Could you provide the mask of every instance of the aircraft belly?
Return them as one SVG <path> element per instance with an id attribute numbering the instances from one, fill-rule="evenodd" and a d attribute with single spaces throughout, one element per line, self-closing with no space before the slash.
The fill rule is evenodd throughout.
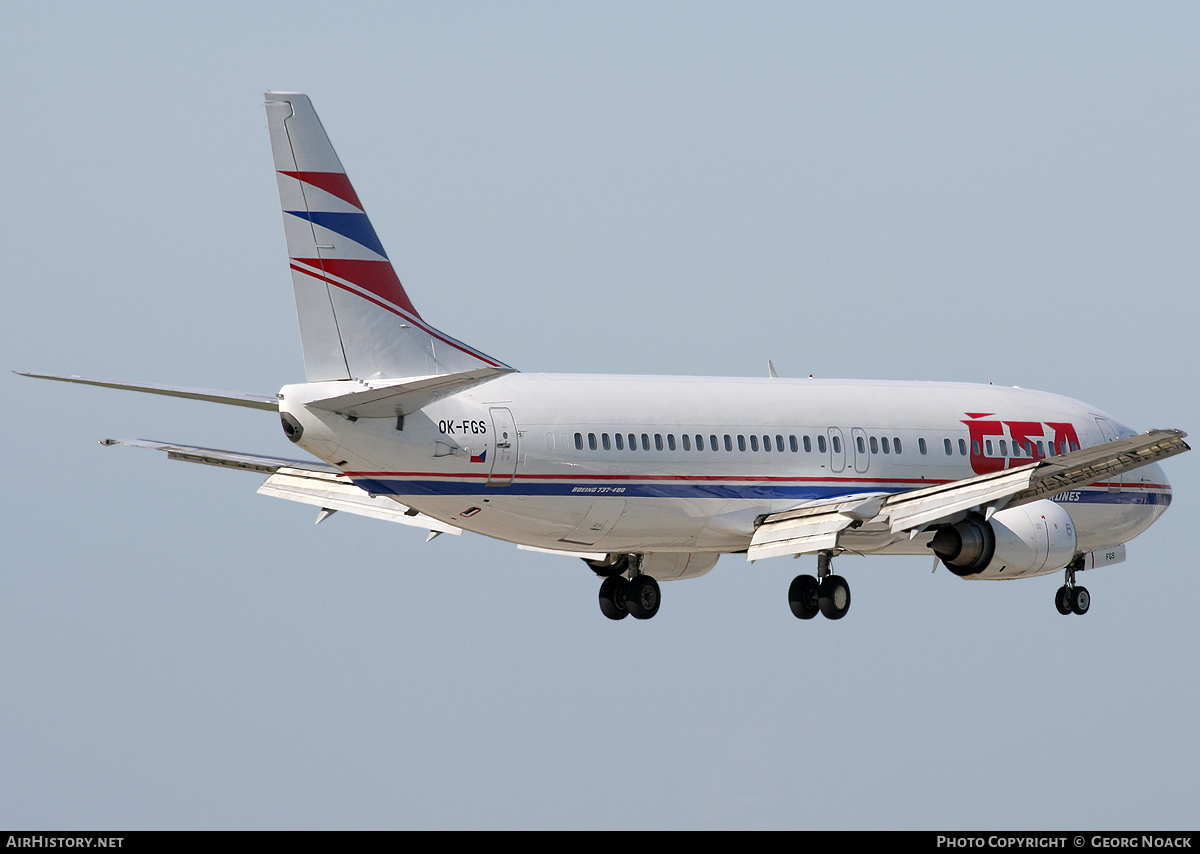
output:
<path id="1" fill-rule="evenodd" d="M 723 499 L 678 501 L 666 499 L 596 499 L 589 496 L 535 496 L 505 495 L 498 490 L 482 494 L 443 496 L 415 496 L 405 502 L 426 514 L 472 532 L 520 544 L 563 550 L 581 549 L 611 552 L 672 551 L 727 551 L 745 548 L 750 536 L 727 536 L 719 540 L 708 537 L 702 546 L 696 542 L 714 514 L 730 503 Z"/>

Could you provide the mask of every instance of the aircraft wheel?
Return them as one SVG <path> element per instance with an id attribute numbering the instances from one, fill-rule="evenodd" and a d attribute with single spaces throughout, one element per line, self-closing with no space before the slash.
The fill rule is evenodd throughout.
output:
<path id="1" fill-rule="evenodd" d="M 818 601 L 819 582 L 813 575 L 799 575 L 793 581 L 790 586 L 788 595 L 790 608 L 796 618 L 804 620 L 811 619 L 816 616 L 820 609 Z"/>
<path id="2" fill-rule="evenodd" d="M 1086 614 L 1090 606 L 1090 595 L 1086 588 L 1081 586 L 1077 586 L 1072 589 L 1070 596 L 1070 604 L 1072 612 L 1079 615 Z"/>
<path id="3" fill-rule="evenodd" d="M 1055 595 L 1055 604 L 1059 613 L 1063 615 L 1068 615 L 1073 612 L 1070 599 L 1072 590 L 1065 585 L 1058 589 Z"/>
<path id="4" fill-rule="evenodd" d="M 658 611 L 660 604 L 660 591 L 658 583 L 653 577 L 646 575 L 638 575 L 628 582 L 626 605 L 628 611 L 634 618 L 644 620 L 652 618 Z"/>
<path id="5" fill-rule="evenodd" d="M 829 575 L 824 578 L 820 584 L 818 595 L 818 605 L 821 612 L 826 618 L 833 620 L 841 619 L 848 611 L 851 601 L 850 589 L 847 582 L 841 577 L 836 575 Z"/>
<path id="6" fill-rule="evenodd" d="M 626 605 L 628 583 L 623 577 L 616 576 L 607 578 L 600 586 L 599 595 L 600 608 L 604 616 L 612 620 L 620 620 L 626 617 L 629 612 Z"/>

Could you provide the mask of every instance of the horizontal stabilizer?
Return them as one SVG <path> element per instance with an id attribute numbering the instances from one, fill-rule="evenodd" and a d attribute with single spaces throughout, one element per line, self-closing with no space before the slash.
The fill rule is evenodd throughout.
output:
<path id="1" fill-rule="evenodd" d="M 100 445 L 120 445 L 165 451 L 169 459 L 231 468 L 262 473 L 273 473 L 281 467 L 292 467 L 337 474 L 340 470 L 324 463 L 256 455 L 222 450 L 158 442 L 150 440 L 102 439 Z"/>
<path id="2" fill-rule="evenodd" d="M 332 412 L 348 417 L 392 417 L 410 414 L 438 400 L 445 398 L 513 371 L 506 368 L 479 368 L 458 373 L 394 381 L 372 382 L 367 389 L 309 402 L 308 407 Z"/>
<path id="3" fill-rule="evenodd" d="M 274 411 L 278 411 L 278 402 L 275 395 L 243 394 L 205 389 L 154 384 L 141 384 L 84 378 L 76 376 L 47 375 L 16 371 L 22 376 L 126 390 L 199 400 L 223 404 Z"/>
<path id="4" fill-rule="evenodd" d="M 122 445 L 165 451 L 170 459 L 264 473 L 270 475 L 257 491 L 262 494 L 307 504 L 331 511 L 337 510 L 438 532 L 460 534 L 461 529 L 415 511 L 389 498 L 375 498 L 352 482 L 336 468 L 326 464 L 145 440 L 125 440 L 105 439 L 100 442 L 106 445 Z"/>

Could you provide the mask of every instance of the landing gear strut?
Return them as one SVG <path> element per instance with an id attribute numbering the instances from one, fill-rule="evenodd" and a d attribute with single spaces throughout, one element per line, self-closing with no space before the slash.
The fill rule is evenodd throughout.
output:
<path id="1" fill-rule="evenodd" d="M 599 595 L 600 608 L 605 617 L 614 620 L 620 620 L 631 614 L 635 619 L 645 620 L 652 618 L 658 612 L 661 600 L 661 595 L 658 583 L 652 576 L 641 574 L 641 555 L 630 555 L 624 565 L 632 575 L 628 580 L 620 574 L 609 575 L 600 586 Z"/>
<path id="2" fill-rule="evenodd" d="M 1081 565 L 1081 561 L 1077 560 L 1065 568 L 1065 583 L 1055 594 L 1055 605 L 1060 614 L 1067 615 L 1072 613 L 1080 615 L 1086 614 L 1090 606 L 1090 595 L 1086 588 L 1075 584 L 1075 571 Z"/>
<path id="3" fill-rule="evenodd" d="M 849 610 L 851 599 L 849 584 L 841 577 L 831 573 L 832 551 L 823 551 L 818 554 L 818 577 L 804 575 L 796 576 L 789 589 L 789 604 L 794 615 L 799 619 L 812 619 L 819 612 L 828 619 L 834 620 L 841 619 Z"/>

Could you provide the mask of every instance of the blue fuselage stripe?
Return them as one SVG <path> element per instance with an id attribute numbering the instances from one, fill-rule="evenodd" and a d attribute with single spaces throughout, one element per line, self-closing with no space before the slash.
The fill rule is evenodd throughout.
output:
<path id="1" fill-rule="evenodd" d="M 448 495 L 607 496 L 683 499 L 717 498 L 724 499 L 763 500 L 790 499 L 800 501 L 815 500 L 862 492 L 900 492 L 912 487 L 898 487 L 885 484 L 855 484 L 854 488 L 803 484 L 706 482 L 679 482 L 564 483 L 560 482 L 514 481 L 506 485 L 487 486 L 482 481 L 400 480 L 371 478 L 354 478 L 356 484 L 369 493 L 402 496 Z M 1143 505 L 1170 504 L 1170 494 L 1166 492 L 1114 492 L 1098 489 L 1074 490 L 1054 498 L 1064 504 L 1079 503 Z"/>

